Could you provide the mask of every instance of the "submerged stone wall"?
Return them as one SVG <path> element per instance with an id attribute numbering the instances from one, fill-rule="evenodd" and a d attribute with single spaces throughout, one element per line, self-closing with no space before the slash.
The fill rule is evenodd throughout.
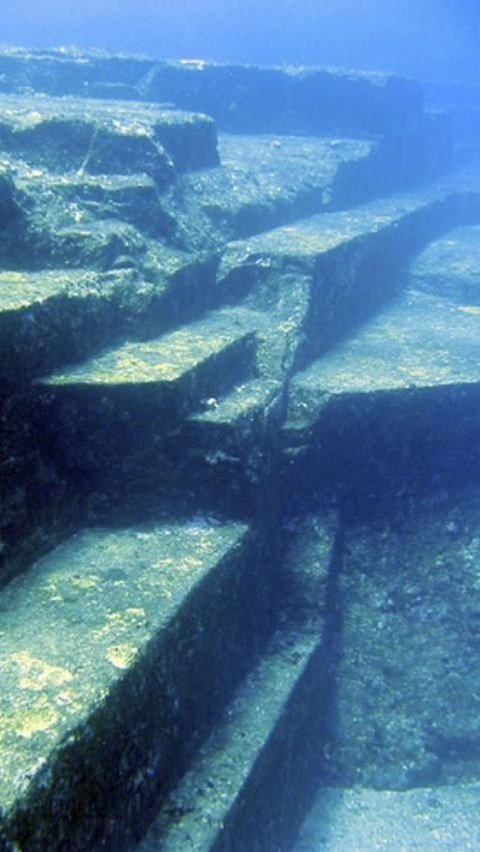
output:
<path id="1" fill-rule="evenodd" d="M 361 750 L 364 716 L 350 672 L 372 630 L 372 595 L 365 594 L 364 630 L 355 632 L 354 578 L 359 572 L 356 550 L 375 558 L 368 532 L 380 517 L 400 518 L 440 489 L 475 489 L 480 468 L 476 341 L 479 331 L 476 242 L 480 215 L 480 183 L 476 167 L 444 173 L 453 153 L 445 126 L 424 112 L 418 85 L 387 75 L 316 69 L 257 69 L 198 62 L 173 63 L 76 51 L 0 51 L 0 353 L 1 403 L 0 558 L 2 566 L 0 776 L 0 844 L 31 849 L 134 848 L 152 822 L 144 848 L 236 848 L 257 848 L 260 812 L 263 848 L 289 848 L 318 780 L 412 785 L 451 776 L 438 768 L 447 731 L 435 738 L 437 758 L 429 763 L 425 727 L 437 710 L 433 691 L 415 731 L 417 747 L 402 743 L 400 716 L 394 718 L 396 749 Z M 391 723 L 383 698 L 377 720 L 380 741 Z M 336 656 L 343 639 L 349 643 L 343 663 Z M 396 772 L 407 748 L 410 769 Z M 464 638 L 448 636 L 452 646 L 465 648 Z M 348 755 L 362 764 L 353 774 Z"/>

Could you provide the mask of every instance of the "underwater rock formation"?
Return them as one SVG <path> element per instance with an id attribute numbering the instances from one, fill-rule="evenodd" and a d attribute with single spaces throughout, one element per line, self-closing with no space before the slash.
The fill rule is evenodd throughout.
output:
<path id="1" fill-rule="evenodd" d="M 479 780 L 476 669 L 479 590 L 473 572 L 478 553 L 479 395 L 480 168 L 473 162 L 458 168 L 445 122 L 425 111 L 419 86 L 391 75 L 313 69 L 270 69 L 56 51 L 1 50 L 0 55 L 0 363 L 1 381 L 0 848 L 32 850 L 139 849 L 289 849 L 319 783 L 395 789 Z"/>

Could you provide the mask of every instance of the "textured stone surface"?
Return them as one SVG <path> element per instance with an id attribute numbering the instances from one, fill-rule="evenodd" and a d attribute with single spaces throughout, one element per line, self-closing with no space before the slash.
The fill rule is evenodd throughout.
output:
<path id="1" fill-rule="evenodd" d="M 469 654 L 476 649 L 476 526 L 479 405 L 475 240 L 480 216 L 478 167 L 425 184 L 449 159 L 449 143 L 441 118 L 423 113 L 419 88 L 390 75 L 327 70 L 242 68 L 199 62 L 172 63 L 92 53 L 3 49 L 0 53 L 0 454 L 1 673 L 4 835 L 28 850 L 132 849 L 159 811 L 153 843 L 163 845 L 165 829 L 184 847 L 190 831 L 218 850 L 262 836 L 261 849 L 289 847 L 316 781 L 404 786 L 477 779 L 476 708 Z M 447 257 L 466 256 L 468 271 Z M 457 714 L 451 697 L 463 689 Z"/>
<path id="2" fill-rule="evenodd" d="M 241 526 L 194 521 L 181 524 L 172 523 L 124 530 L 91 530 L 78 535 L 36 564 L 27 575 L 3 591 L 1 620 L 2 640 L 0 664 L 3 685 L 2 696 L 0 795 L 1 807 L 0 836 L 29 848 L 85 848 L 95 843 L 95 838 L 109 835 L 114 846 L 119 840 L 121 823 L 131 832 L 133 815 L 148 788 L 165 784 L 171 769 L 168 755 L 176 748 L 188 751 L 184 734 L 179 744 L 179 730 L 190 725 L 190 738 L 200 731 L 214 699 L 221 700 L 222 682 L 206 652 L 213 627 L 207 607 L 224 589 L 230 571 L 250 570 L 246 561 L 246 529 Z M 212 690 L 209 698 L 193 694 L 193 660 L 203 658 L 203 681 Z M 101 760 L 115 760 L 118 777 L 113 788 Z M 198 705 L 195 723 L 183 700 Z M 57 814 L 55 827 L 43 815 L 51 809 Z M 145 730 L 145 715 L 152 715 L 153 726 Z M 198 624 L 203 623 L 204 640 L 199 642 Z M 243 582 L 240 576 L 235 584 L 240 595 Z M 155 668 L 163 672 L 163 678 L 154 677 Z"/>
<path id="3" fill-rule="evenodd" d="M 365 524 L 352 517 L 345 530 L 343 563 L 337 578 L 338 601 L 342 604 L 338 624 L 338 665 L 329 736 L 329 775 L 337 781 L 388 790 L 478 780 L 479 761 L 478 714 L 478 664 L 480 595 L 478 572 L 480 538 L 478 520 L 479 488 L 466 488 L 462 493 L 445 491 L 430 495 L 403 514 L 385 511 Z"/>
<path id="4" fill-rule="evenodd" d="M 259 664 L 245 681 L 217 728 L 205 744 L 192 768 L 165 803 L 139 850 L 146 852 L 160 848 L 180 852 L 189 846 L 199 849 L 235 847 L 239 840 L 244 847 L 256 848 L 289 847 L 311 791 L 312 777 L 316 772 L 314 753 L 322 739 L 325 706 L 317 707 L 315 724 L 309 727 L 309 741 L 303 734 L 310 703 L 316 703 L 319 690 L 328 692 L 329 676 L 323 661 L 323 648 L 327 584 L 337 529 L 337 518 L 333 514 L 302 519 L 290 540 L 287 555 L 288 571 L 293 593 L 284 603 L 285 629 L 274 636 Z M 290 618 L 295 624 L 299 607 L 309 612 L 302 630 L 288 625 Z M 285 763 L 285 753 L 297 756 Z M 315 595 L 315 607 L 310 606 Z"/>
<path id="5" fill-rule="evenodd" d="M 408 280 L 409 286 L 445 297 L 463 305 L 464 313 L 475 314 L 480 308 L 480 229 L 477 225 L 453 230 L 440 239 L 431 243 L 411 264 L 408 271 Z"/>
<path id="6" fill-rule="evenodd" d="M 480 843 L 480 827 L 477 817 L 480 801 L 480 790 L 478 784 L 427 788 L 401 792 L 354 789 L 324 789 L 319 795 L 301 831 L 292 852 L 340 852 L 354 848 L 360 852 L 392 852 L 400 848 L 409 852 L 419 848 L 433 852 L 440 852 L 448 848 L 474 851 Z"/>
<path id="7" fill-rule="evenodd" d="M 210 118 L 173 109 L 163 110 L 150 104 L 136 104 L 132 106 L 121 101 L 109 101 L 61 98 L 0 96 L 0 139 L 1 147 L 36 167 L 45 167 L 56 172 L 78 171 L 93 174 L 126 174 L 143 172 L 151 175 L 161 187 L 171 181 L 174 173 L 173 164 L 180 169 L 211 166 L 218 163 L 215 126 Z"/>

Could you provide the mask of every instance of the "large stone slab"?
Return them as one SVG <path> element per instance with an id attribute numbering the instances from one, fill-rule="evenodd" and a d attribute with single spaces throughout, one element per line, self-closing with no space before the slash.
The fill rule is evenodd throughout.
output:
<path id="1" fill-rule="evenodd" d="M 145 173 L 150 175 L 162 189 L 174 179 L 175 169 L 196 168 L 214 165 L 218 162 L 215 125 L 209 117 L 170 109 L 162 109 L 150 104 L 131 104 L 118 101 L 107 101 L 72 98 L 22 97 L 2 95 L 0 99 L 0 147 L 36 167 L 42 167 L 55 172 L 81 171 L 90 174 L 119 174 Z"/>
<path id="2" fill-rule="evenodd" d="M 422 111 L 422 96 L 418 84 L 388 73 L 355 71 L 342 69 L 293 67 L 271 68 L 233 65 L 193 60 L 159 62 L 148 58 L 110 55 L 100 51 L 56 50 L 27 50 L 5 47 L 0 54 L 0 70 L 3 91 L 35 90 L 49 94 L 97 94 L 132 98 L 140 93 L 147 99 L 174 103 L 178 107 L 209 113 L 226 129 L 283 132 L 294 131 L 323 132 L 326 127 L 335 130 L 356 129 L 364 133 L 380 133 L 415 123 Z"/>
<path id="3" fill-rule="evenodd" d="M 366 134 L 384 133 L 403 124 L 412 124 L 418 119 L 422 108 L 422 97 L 418 85 L 389 74 L 351 71 L 347 70 L 294 67 L 278 68 L 260 68 L 191 60 L 158 63 L 150 70 L 141 84 L 141 89 L 147 98 L 161 101 L 168 100 L 183 108 L 203 111 L 214 117 L 222 128 L 235 131 L 256 129 L 265 132 L 307 132 L 321 134 L 327 132 L 362 132 Z"/>
<path id="4" fill-rule="evenodd" d="M 66 368 L 38 381 L 37 388 L 41 405 L 45 407 L 46 432 L 68 464 L 98 472 L 136 470 L 136 477 L 160 475 L 165 463 L 163 441 L 178 429 L 188 413 L 202 405 L 209 405 L 219 396 L 253 372 L 255 353 L 255 329 L 260 320 L 254 312 L 239 308 L 213 312 L 202 319 L 156 339 L 124 344 L 84 363 Z"/>
<path id="5" fill-rule="evenodd" d="M 74 95 L 84 95 L 91 87 L 92 93 L 98 91 L 101 96 L 138 97 L 138 91 L 135 87 L 138 82 L 152 67 L 153 61 L 143 57 L 119 55 L 114 56 L 102 50 L 93 50 L 85 53 L 74 47 L 53 49 L 31 49 L 5 45 L 0 52 L 0 77 L 1 91 L 31 94 L 32 90 L 55 96 Z"/>
<path id="6" fill-rule="evenodd" d="M 142 57 L 114 56 L 97 51 L 59 50 L 24 50 L 4 48 L 0 51 L 0 90 L 28 94 L 34 91 L 54 95 L 72 95 L 102 99 L 145 100 L 210 114 L 222 129 L 240 133 L 325 134 L 355 135 L 388 138 L 389 155 L 382 161 L 381 170 L 384 176 L 389 173 L 388 187 L 436 173 L 451 161 L 451 141 L 448 126 L 437 114 L 431 115 L 423 111 L 423 98 L 418 84 L 387 73 L 328 68 L 239 66 L 192 60 L 176 62 L 150 60 Z"/>
<path id="7" fill-rule="evenodd" d="M 93 268 L 49 268 L 32 271 L 16 268 L 0 272 L 0 370 L 4 387 L 16 389 L 30 379 L 80 359 L 88 357 L 128 336 L 154 336 L 171 328 L 181 320 L 187 321 L 201 313 L 205 306 L 215 302 L 215 258 L 193 257 L 157 244 L 146 259 L 148 279 L 139 274 L 131 257 L 119 255 L 121 262 L 108 272 L 97 271 Z M 78 234 L 63 234 L 64 241 L 58 248 L 59 259 L 77 239 L 86 241 L 90 233 L 100 255 L 105 251 L 109 254 L 108 243 L 103 241 L 104 236 L 113 240 L 112 248 L 121 251 L 115 229 L 92 228 L 87 234 L 84 229 Z M 95 247 L 89 244 L 84 256 L 91 259 Z"/>
<path id="8" fill-rule="evenodd" d="M 369 323 L 354 337 L 329 352 L 293 377 L 290 387 L 288 416 L 284 429 L 286 453 L 293 476 L 297 460 L 311 482 L 337 484 L 354 490 L 360 483 L 371 493 L 381 495 L 382 488 L 402 490 L 408 483 L 426 484 L 446 476 L 461 476 L 480 468 L 478 445 L 480 378 L 478 351 L 480 316 L 478 312 L 423 293 L 408 292 L 381 315 Z"/>
<path id="9" fill-rule="evenodd" d="M 145 313 L 152 304 L 168 300 L 168 288 L 178 279 L 174 273 L 170 281 L 150 288 L 147 283 L 141 285 L 132 270 L 122 269 L 103 274 L 87 269 L 59 268 L 34 272 L 14 270 L 0 272 L 0 369 L 4 390 L 20 388 L 30 379 L 49 369 L 57 368 L 77 357 L 84 357 L 104 346 L 107 340 L 116 340 L 132 322 L 127 322 L 126 315 L 139 300 L 138 291 L 142 291 Z M 183 273 L 181 262 L 177 262 L 176 275 Z"/>
<path id="10" fill-rule="evenodd" d="M 416 291 L 410 291 L 395 300 L 389 308 L 372 320 L 349 340 L 326 353 L 310 367 L 293 377 L 290 388 L 289 424 L 293 427 L 315 422 L 334 398 L 352 395 L 372 395 L 379 392 L 412 391 L 454 385 L 477 384 L 480 380 L 479 344 L 480 334 L 480 311 Z"/>
<path id="11" fill-rule="evenodd" d="M 16 844 L 26 849 L 87 849 L 102 843 L 117 848 L 130 840 L 143 803 L 169 783 L 211 723 L 246 663 L 238 660 L 238 633 L 253 628 L 248 609 L 237 605 L 252 588 L 254 565 L 245 526 L 198 518 L 191 521 L 117 530 L 93 529 L 82 532 L 34 565 L 28 574 L 2 590 L 0 622 L 0 702 L 2 706 L 0 729 L 0 836 L 6 849 Z M 249 641 L 241 649 L 245 662 L 252 654 Z M 227 631 L 220 644 L 218 631 Z"/>
<path id="12" fill-rule="evenodd" d="M 95 338 L 98 346 L 98 323 L 112 323 L 116 313 L 115 305 L 121 290 L 128 290 L 128 275 L 120 273 L 101 276 L 90 270 L 53 269 L 39 272 L 7 271 L 0 272 L 0 370 L 4 386 L 20 387 L 29 377 L 71 358 L 76 343 L 67 332 L 75 325 L 78 337 L 83 339 L 77 341 L 81 351 L 87 350 Z"/>
<path id="13" fill-rule="evenodd" d="M 283 627 L 277 631 L 261 660 L 241 685 L 216 728 L 200 751 L 198 758 L 163 804 L 139 851 L 148 852 L 158 849 L 181 852 L 187 848 L 199 850 L 244 848 L 259 849 L 289 848 L 319 774 L 318 757 L 321 751 L 325 708 L 330 698 L 325 617 L 326 597 L 338 520 L 332 515 L 297 519 L 296 530 L 288 542 L 285 568 L 289 592 L 283 599 Z"/>
<path id="14" fill-rule="evenodd" d="M 238 239 L 269 229 L 283 222 L 339 206 L 362 197 L 365 174 L 374 158 L 378 145 L 378 141 L 337 137 L 322 137 L 219 134 L 220 165 L 218 169 L 187 174 L 181 183 L 192 202 L 192 210 L 206 219 L 217 234 L 221 234 L 225 240 Z"/>
<path id="15" fill-rule="evenodd" d="M 406 261 L 427 242 L 450 227 L 452 222 L 461 222 L 479 215 L 478 173 L 473 172 L 428 186 L 417 191 L 395 195 L 347 210 L 315 216 L 228 245 L 221 262 L 219 278 L 226 299 L 249 298 L 251 302 L 272 310 L 273 305 L 282 315 L 282 305 L 289 305 L 289 312 L 282 317 L 284 331 L 293 325 L 297 330 L 297 341 L 292 343 L 294 363 L 297 369 L 333 344 L 380 308 L 399 286 L 402 268 Z M 293 302 L 291 294 L 295 288 L 297 293 Z"/>
<path id="16" fill-rule="evenodd" d="M 254 312 L 239 308 L 213 312 L 195 323 L 181 328 L 155 340 L 126 343 L 119 347 L 79 365 L 73 365 L 40 380 L 41 384 L 52 388 L 98 386 L 102 393 L 106 387 L 150 384 L 171 386 L 178 382 L 186 375 L 239 341 L 252 336 L 259 321 Z"/>

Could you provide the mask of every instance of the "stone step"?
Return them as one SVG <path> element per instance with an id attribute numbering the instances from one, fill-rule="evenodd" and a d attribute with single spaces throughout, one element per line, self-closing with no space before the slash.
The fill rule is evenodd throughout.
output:
<path id="1" fill-rule="evenodd" d="M 76 360 L 88 357 L 130 335 L 154 336 L 168 330 L 181 321 L 187 322 L 218 301 L 215 280 L 216 259 L 208 257 L 194 257 L 158 244 L 152 245 L 145 259 L 145 277 L 136 267 L 132 256 L 121 255 L 122 247 L 117 244 L 117 231 L 107 228 L 104 249 L 108 252 L 108 239 L 114 242 L 119 261 L 118 267 L 105 272 L 89 268 L 50 268 L 33 271 L 18 268 L 0 271 L 0 373 L 3 385 L 18 388 L 19 384 Z M 102 256 L 102 226 L 92 226 L 91 230 L 65 233 L 56 250 L 59 259 L 64 259 L 67 249 L 75 255 L 78 263 L 78 245 L 92 238 Z M 91 260 L 91 244 L 86 258 Z"/>
<path id="2" fill-rule="evenodd" d="M 22 52 L 9 49 L 0 51 L 1 87 L 4 91 L 24 93 L 26 81 L 30 90 L 45 93 L 99 98 L 154 101 L 210 115 L 224 131 L 242 133 L 289 133 L 295 135 L 342 135 L 389 139 L 389 149 L 396 151 L 390 162 L 390 187 L 395 178 L 415 180 L 444 168 L 451 155 L 450 135 L 445 124 L 423 111 L 423 96 L 418 84 L 393 75 L 327 68 L 275 68 L 230 65 L 199 61 L 161 62 L 131 57 L 34 51 Z M 196 156 L 196 145 L 191 145 L 189 156 Z"/>
<path id="3" fill-rule="evenodd" d="M 278 135 L 247 136 L 221 133 L 219 137 L 220 168 L 190 173 L 182 179 L 182 185 L 195 213 L 206 220 L 205 225 L 227 240 L 240 239 L 298 218 L 359 201 L 368 193 L 367 175 L 376 158 L 379 141 L 375 140 L 334 137 L 325 138 Z"/>
<path id="4" fill-rule="evenodd" d="M 121 469 L 137 467 L 137 475 L 143 475 L 146 463 L 155 470 L 164 455 L 162 441 L 178 428 L 186 416 L 202 404 L 207 405 L 237 383 L 251 376 L 255 369 L 256 328 L 260 322 L 259 314 L 240 307 L 211 312 L 196 322 L 153 340 L 126 343 L 97 357 L 54 373 L 38 381 L 36 387 L 46 409 L 45 418 L 58 452 L 64 452 L 67 463 L 93 469 Z"/>
<path id="5" fill-rule="evenodd" d="M 91 174 L 131 174 L 144 173 L 151 176 L 160 188 L 166 188 L 175 178 L 175 170 L 213 166 L 218 163 L 216 132 L 213 120 L 206 116 L 170 109 L 166 110 L 150 104 L 68 98 L 56 98 L 0 95 L 0 147 L 33 166 L 57 173 L 76 172 Z"/>
<path id="6" fill-rule="evenodd" d="M 155 305 L 159 307 L 163 299 L 168 300 L 168 286 L 141 284 L 133 270 L 121 269 L 103 273 L 87 269 L 54 268 L 37 271 L 5 270 L 0 272 L 0 371 L 3 385 L 16 388 L 27 380 L 79 357 L 84 357 L 98 350 L 109 338 L 114 340 L 132 324 L 126 315 L 133 303 L 138 300 L 138 290 L 143 291 L 145 314 Z M 172 256 L 171 287 L 182 277 L 182 258 Z M 190 277 L 188 264 L 183 271 Z"/>
<path id="7" fill-rule="evenodd" d="M 203 499 L 214 500 L 213 505 L 234 510 L 240 506 L 249 517 L 263 511 L 257 505 L 256 493 L 263 488 L 260 481 L 268 488 L 273 475 L 271 443 L 275 438 L 284 414 L 284 388 L 280 381 L 263 378 L 255 378 L 236 385 L 231 393 L 221 397 L 209 399 L 203 409 L 190 415 L 179 438 L 187 464 L 188 478 L 185 483 L 186 490 L 193 490 L 199 498 L 203 492 Z"/>
<path id="8" fill-rule="evenodd" d="M 193 210 L 203 215 L 212 228 L 226 239 L 239 239 L 309 215 L 352 206 L 408 185 L 417 179 L 413 156 L 411 173 L 401 162 L 395 147 L 389 139 L 371 139 L 336 136 L 325 137 L 277 135 L 239 135 L 220 133 L 219 138 L 220 168 L 186 175 L 181 184 L 192 199 Z"/>
<path id="9" fill-rule="evenodd" d="M 200 365 L 217 356 L 230 346 L 251 337 L 259 323 L 259 318 L 254 312 L 240 307 L 211 312 L 196 322 L 171 332 L 157 339 L 137 342 L 128 342 L 82 364 L 73 365 L 40 380 L 40 384 L 53 388 L 72 387 L 106 387 L 150 384 L 172 386 Z"/>
<path id="10" fill-rule="evenodd" d="M 296 289 L 294 301 L 297 317 L 293 360 L 297 370 L 347 334 L 352 334 L 358 325 L 382 307 L 399 287 L 404 264 L 427 243 L 456 224 L 480 219 L 480 173 L 476 169 L 412 192 L 392 196 L 341 212 L 320 214 L 242 241 L 230 243 L 223 257 L 218 280 L 228 300 L 248 298 L 250 305 L 281 312 L 283 304 L 289 304 L 283 320 L 283 327 L 292 326 L 293 311 L 292 292 Z"/>
<path id="11" fill-rule="evenodd" d="M 327 655 L 324 622 L 326 593 L 335 539 L 336 518 L 332 515 L 301 519 L 289 545 L 286 566 L 292 584 L 286 607 L 284 627 L 276 633 L 260 661 L 237 691 L 223 718 L 201 749 L 195 762 L 165 801 L 145 838 L 138 848 L 139 852 L 195 850 L 246 850 L 289 849 L 319 774 L 325 709 L 329 700 Z"/>
<path id="12" fill-rule="evenodd" d="M 257 438 L 261 438 L 271 416 L 275 416 L 278 402 L 282 392 L 281 382 L 266 379 L 256 378 L 237 385 L 230 394 L 219 398 L 212 398 L 203 410 L 189 416 L 189 422 L 196 427 L 195 432 L 201 439 L 202 435 L 215 446 L 223 447 L 225 441 L 241 446 L 252 441 L 253 433 L 257 433 Z"/>
<path id="13" fill-rule="evenodd" d="M 142 440 L 130 445 L 117 466 L 117 478 L 113 477 L 113 458 L 108 482 L 102 475 L 102 490 L 119 489 L 118 511 L 129 511 L 134 507 L 134 518 L 141 509 L 148 515 L 159 500 L 172 508 L 180 503 L 182 507 L 208 506 L 209 510 L 247 517 L 266 515 L 273 509 L 278 495 L 271 497 L 267 511 L 258 504 L 256 495 L 275 475 L 276 457 L 271 450 L 271 442 L 275 440 L 284 414 L 284 389 L 279 381 L 247 378 L 225 395 L 203 397 L 201 408 L 188 415 L 178 428 L 166 428 L 162 437 L 151 436 L 148 424 L 142 424 Z M 128 496 L 122 478 L 128 475 Z M 88 436 L 83 444 L 90 448 Z M 136 426 L 130 426 L 134 438 Z M 118 423 L 114 431 L 118 433 Z"/>
<path id="14" fill-rule="evenodd" d="M 322 133 L 329 132 L 359 132 L 365 134 L 380 134 L 414 124 L 421 114 L 422 104 L 421 90 L 417 84 L 388 74 L 319 68 L 276 68 L 245 66 L 191 60 L 187 61 L 156 63 L 140 85 L 142 92 L 147 99 L 172 101 L 182 108 L 198 110 L 213 116 L 221 128 L 231 131 L 278 132 L 284 127 L 289 127 L 292 132 Z"/>
<path id="15" fill-rule="evenodd" d="M 267 68 L 188 60 L 172 62 L 86 51 L 20 49 L 8 47 L 0 52 L 0 69 L 3 91 L 22 91 L 26 84 L 33 90 L 50 94 L 92 95 L 125 91 L 125 97 L 130 98 L 140 91 L 145 99 L 174 103 L 180 107 L 210 114 L 226 129 L 259 132 L 277 132 L 286 125 L 293 132 L 314 132 L 334 128 L 335 132 L 355 129 L 365 134 L 381 134 L 414 124 L 421 113 L 423 101 L 420 85 L 388 73 L 355 71 L 327 68 Z"/>
<path id="16" fill-rule="evenodd" d="M 99 842 L 111 848 L 129 848 L 150 801 L 164 792 L 188 762 L 232 692 L 270 628 L 271 593 L 269 571 L 258 571 L 252 540 L 244 526 L 200 517 L 186 521 L 166 522 L 133 528 L 85 530 L 67 541 L 2 590 L 0 616 L 1 743 L 0 782 L 0 842 L 5 848 L 93 850 Z M 256 612 L 246 604 L 252 593 L 258 596 Z"/>
<path id="17" fill-rule="evenodd" d="M 84 353 L 99 345 L 101 330 L 113 324 L 116 315 L 119 294 L 128 288 L 130 282 L 128 272 L 122 271 L 104 274 L 84 269 L 68 269 L 63 268 L 35 272 L 8 270 L 0 271 L 0 370 L 3 384 L 16 387 L 27 379 L 68 360 L 74 352 Z"/>
<path id="18" fill-rule="evenodd" d="M 141 403 L 131 422 L 113 421 L 113 409 L 92 399 L 83 407 L 76 392 L 72 393 L 82 412 L 74 429 L 65 387 L 58 407 L 51 391 L 51 405 L 47 404 L 45 391 L 39 406 L 39 389 L 31 380 L 63 367 L 65 363 L 91 357 L 109 342 L 110 346 L 131 335 L 153 338 L 182 320 L 186 322 L 202 313 L 206 304 L 215 302 L 214 261 L 190 258 L 157 247 L 150 262 L 161 266 L 161 276 L 153 281 L 143 280 L 132 270 L 119 270 L 105 275 L 85 270 L 59 269 L 36 272 L 14 271 L 0 273 L 0 371 L 1 385 L 0 462 L 1 478 L 0 501 L 0 573 L 7 576 L 57 542 L 61 527 L 70 531 L 78 526 L 79 507 L 88 483 L 82 478 L 66 476 L 64 463 L 90 465 L 85 447 L 106 438 L 98 419 L 102 410 L 117 439 L 119 469 L 126 464 L 126 458 L 134 456 L 139 460 L 137 503 L 145 493 L 144 464 L 148 464 L 150 476 L 157 477 L 167 468 L 164 455 L 159 466 L 152 464 L 152 446 L 138 436 L 151 436 L 159 422 L 149 420 L 148 411 L 159 413 L 154 386 L 145 391 L 145 411 Z M 226 378 L 231 374 L 233 381 L 246 379 L 247 364 L 253 365 L 254 355 L 247 340 L 239 340 L 210 360 L 203 377 L 210 371 L 211 383 L 205 397 L 227 391 Z M 168 451 L 169 477 L 175 478 L 175 464 L 186 464 L 185 444 L 173 455 Z M 203 396 L 192 389 L 192 409 L 197 408 Z M 129 401 L 143 399 L 143 391 L 131 389 Z M 114 447 L 104 458 L 114 464 Z M 118 401 L 121 390 L 112 387 L 112 395 Z M 136 422 L 141 430 L 131 442 Z M 92 500 L 98 508 L 99 495 L 92 494 Z M 96 448 L 97 457 L 103 458 L 100 448 Z M 122 500 L 128 494 L 122 485 Z M 193 500 L 192 512 L 199 507 Z"/>
<path id="19" fill-rule="evenodd" d="M 382 314 L 364 326 L 357 335 L 329 352 L 293 377 L 290 385 L 288 414 L 284 430 L 286 453 L 294 469 L 295 456 L 303 457 L 306 464 L 312 450 L 316 458 L 312 468 L 329 483 L 333 477 L 348 478 L 351 484 L 368 470 L 373 480 L 375 471 L 383 467 L 385 475 L 425 476 L 433 474 L 428 465 L 437 465 L 439 475 L 443 467 L 461 470 L 467 465 L 480 465 L 475 434 L 479 427 L 478 406 L 480 395 L 480 362 L 479 358 L 480 312 L 422 292 L 407 291 Z"/>

